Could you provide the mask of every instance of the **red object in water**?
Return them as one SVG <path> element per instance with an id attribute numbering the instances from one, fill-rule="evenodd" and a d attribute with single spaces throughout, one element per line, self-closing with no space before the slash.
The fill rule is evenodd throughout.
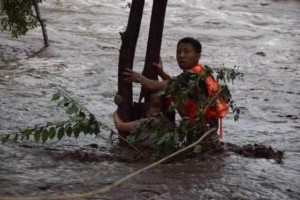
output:
<path id="1" fill-rule="evenodd" d="M 223 137 L 222 123 L 222 118 L 220 118 L 220 122 L 219 129 L 220 131 L 219 136 L 221 140 Z"/>

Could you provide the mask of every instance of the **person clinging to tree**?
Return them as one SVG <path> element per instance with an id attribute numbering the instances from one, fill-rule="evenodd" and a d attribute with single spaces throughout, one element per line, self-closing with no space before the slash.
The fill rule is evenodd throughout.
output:
<path id="1" fill-rule="evenodd" d="M 176 57 L 178 65 L 183 72 L 176 77 L 172 78 L 166 73 L 164 71 L 161 63 L 156 64 L 157 74 L 164 80 L 160 81 L 152 80 L 135 71 L 128 69 L 123 73 L 125 83 L 133 82 L 140 83 L 144 88 L 153 92 L 164 91 L 170 96 L 173 104 L 182 118 L 188 118 L 190 123 L 190 127 L 196 127 L 196 125 L 200 125 L 204 129 L 208 130 L 211 128 L 218 128 L 218 119 L 222 118 L 228 113 L 228 105 L 224 104 L 218 99 L 219 91 L 218 83 L 215 80 L 211 73 L 210 69 L 201 65 L 199 61 L 201 57 L 202 45 L 198 40 L 190 37 L 180 39 L 177 44 Z M 219 142 L 219 138 L 216 131 L 205 139 L 212 145 L 210 146 L 218 146 Z M 188 136 L 189 143 L 190 143 L 197 138 Z M 196 82 L 196 85 L 191 83 Z"/>
<path id="2" fill-rule="evenodd" d="M 156 123 L 157 125 L 162 123 L 157 116 L 161 113 L 161 109 L 163 105 L 162 98 L 155 93 L 150 95 L 149 101 L 146 105 L 146 114 L 145 118 L 140 119 L 127 122 L 123 121 L 120 117 L 117 111 L 117 109 L 113 114 L 113 118 L 115 126 L 119 133 L 120 132 L 127 133 L 126 137 L 129 135 L 135 134 L 134 131 L 143 123 L 151 123 L 154 127 Z M 141 146 L 153 147 L 155 145 L 154 144 L 153 140 L 149 139 L 149 133 L 152 131 L 150 130 L 145 129 L 138 133 L 139 135 L 138 141 L 134 141 L 137 143 Z M 116 95 L 115 94 L 114 100 L 115 104 L 119 105 L 123 100 L 122 96 Z M 165 119 L 164 123 L 172 125 L 170 124 L 172 123 Z"/>

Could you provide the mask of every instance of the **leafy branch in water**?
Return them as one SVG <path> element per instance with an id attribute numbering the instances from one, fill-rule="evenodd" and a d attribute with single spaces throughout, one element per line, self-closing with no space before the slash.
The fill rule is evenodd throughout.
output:
<path id="1" fill-rule="evenodd" d="M 192 72 L 188 72 L 186 77 L 180 77 L 172 78 L 167 90 L 160 93 L 160 95 L 174 98 L 176 100 L 172 106 L 170 106 L 169 111 L 182 111 L 184 107 L 183 103 L 187 98 L 199 103 L 194 123 L 189 118 L 185 117 L 176 124 L 171 123 L 165 116 L 164 113 L 160 113 L 155 117 L 143 119 L 133 132 L 127 136 L 128 143 L 136 145 L 144 140 L 143 132 L 148 134 L 150 140 L 154 143 L 157 157 L 165 156 L 173 152 L 190 144 L 200 138 L 207 131 L 211 128 L 218 126 L 218 117 L 212 122 L 208 123 L 206 114 L 207 110 L 215 108 L 217 104 L 217 99 L 226 102 L 234 115 L 235 120 L 239 119 L 240 110 L 236 105 L 232 98 L 227 82 L 234 83 L 235 79 L 243 80 L 243 74 L 233 69 L 222 68 L 213 70 L 206 65 L 201 76 Z M 114 133 L 114 131 L 105 125 L 97 121 L 94 115 L 85 108 L 81 106 L 73 99 L 63 91 L 59 91 L 52 95 L 52 101 L 58 102 L 58 106 L 65 108 L 70 120 L 56 123 L 48 123 L 44 126 L 37 126 L 30 128 L 21 129 L 17 132 L 0 136 L 0 141 L 5 142 L 9 140 L 15 141 L 22 140 L 28 141 L 31 137 L 37 142 L 41 141 L 45 143 L 47 141 L 56 138 L 59 140 L 66 136 L 77 138 L 82 131 L 85 134 L 91 134 L 98 135 L 101 127 Z M 216 79 L 218 83 L 219 91 L 212 96 L 207 95 L 206 79 L 211 76 L 214 72 L 217 74 Z M 197 153 L 205 150 L 201 143 L 194 147 L 194 152 Z M 219 83 L 223 80 L 223 84 Z"/>
<path id="2" fill-rule="evenodd" d="M 100 128 L 109 129 L 105 125 L 98 122 L 93 114 L 91 113 L 85 108 L 80 105 L 73 99 L 68 95 L 62 91 L 58 91 L 53 95 L 51 100 L 58 102 L 58 106 L 65 108 L 70 120 L 62 122 L 54 123 L 48 123 L 44 126 L 37 126 L 30 128 L 24 128 L 19 130 L 19 132 L 7 134 L 0 136 L 0 141 L 5 142 L 9 140 L 16 142 L 19 140 L 28 141 L 31 137 L 37 142 L 41 141 L 45 143 L 47 141 L 56 138 L 60 140 L 65 136 L 73 137 L 77 138 L 82 131 L 85 134 L 91 134 L 98 135 L 100 132 Z"/>
<path id="3" fill-rule="evenodd" d="M 7 31 L 11 32 L 12 37 L 19 38 L 17 37 L 21 35 L 25 35 L 28 31 L 33 29 L 37 27 L 39 22 L 41 26 L 44 40 L 45 47 L 49 47 L 48 41 L 48 37 L 44 21 L 41 16 L 41 13 L 39 8 L 39 4 L 42 3 L 42 0 L 0 0 L 0 29 L 3 31 Z M 35 16 L 34 14 L 33 7 L 35 11 Z"/>
<path id="4" fill-rule="evenodd" d="M 210 67 L 204 65 L 202 74 L 200 76 L 192 71 L 187 73 L 182 76 L 170 79 L 168 89 L 160 93 L 163 96 L 167 96 L 177 100 L 174 103 L 169 109 L 170 112 L 176 110 L 184 112 L 184 107 L 183 103 L 187 98 L 198 102 L 198 110 L 194 123 L 189 118 L 185 117 L 175 125 L 167 120 L 164 114 L 160 113 L 157 117 L 144 120 L 137 127 L 126 139 L 133 144 L 138 144 L 141 140 L 141 133 L 146 131 L 150 135 L 149 138 L 155 145 L 158 156 L 165 156 L 181 148 L 190 144 L 198 139 L 207 131 L 211 128 L 211 125 L 218 126 L 218 118 L 211 120 L 209 124 L 206 113 L 208 109 L 212 109 L 216 107 L 217 103 L 217 99 L 226 102 L 233 114 L 235 121 L 239 119 L 240 110 L 236 105 L 233 99 L 227 84 L 227 82 L 234 83 L 235 79 L 243 80 L 243 74 L 235 69 L 220 68 L 212 70 Z M 213 96 L 209 97 L 207 89 L 206 79 L 214 74 L 212 73 L 215 72 L 219 90 Z M 196 145 L 194 148 L 194 152 L 201 152 L 203 149 L 201 145 Z M 223 84 L 220 83 L 222 80 Z"/>
<path id="5" fill-rule="evenodd" d="M 2 30 L 9 31 L 11 32 L 13 37 L 17 37 L 20 35 L 25 35 L 29 29 L 30 30 L 36 28 L 38 24 L 38 20 L 37 18 L 33 13 L 33 12 L 32 8 L 33 4 L 31 0 L 1 0 L 0 5 L 0 13 L 3 17 L 2 16 L 1 22 Z M 38 4 L 39 3 L 43 2 L 41 0 L 37 0 Z"/>
<path id="6" fill-rule="evenodd" d="M 237 78 L 240 81 L 244 81 L 244 74 L 239 71 L 238 70 L 238 66 L 234 66 L 234 67 L 232 70 L 231 68 L 227 68 L 223 66 L 222 68 L 216 68 L 215 71 L 217 74 L 216 79 L 218 82 L 222 81 L 225 83 L 222 85 L 220 85 L 221 91 L 219 95 L 222 97 L 220 98 L 226 99 L 229 103 L 229 105 L 233 114 L 234 114 L 234 120 L 236 121 L 239 119 L 240 109 L 235 103 L 231 96 L 231 94 L 227 84 L 227 82 L 232 82 L 230 83 L 234 84 L 234 82 Z"/>

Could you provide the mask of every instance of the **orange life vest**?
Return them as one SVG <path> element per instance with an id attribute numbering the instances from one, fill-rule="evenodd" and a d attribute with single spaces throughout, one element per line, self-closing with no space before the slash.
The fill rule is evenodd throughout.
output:
<path id="1" fill-rule="evenodd" d="M 208 123 L 214 120 L 219 119 L 220 119 L 220 124 L 219 129 L 220 133 L 220 137 L 221 139 L 223 134 L 222 127 L 222 119 L 228 112 L 229 108 L 229 104 L 223 100 L 219 98 L 219 86 L 217 82 L 212 76 L 208 76 L 205 80 L 208 95 L 208 99 L 210 100 L 214 99 L 215 103 L 215 107 L 210 105 L 211 101 L 210 101 L 205 110 L 205 113 L 206 119 Z M 198 109 L 198 102 L 197 102 L 190 100 L 185 100 L 184 103 L 183 103 L 187 112 L 187 115 L 191 121 L 194 121 L 197 115 Z M 192 68 L 191 70 L 199 75 L 202 75 L 203 71 L 203 69 L 202 65 L 198 64 L 198 65 Z"/>
<path id="2" fill-rule="evenodd" d="M 212 76 L 208 76 L 205 80 L 206 85 L 208 93 L 208 98 L 210 99 L 215 98 L 216 104 L 216 106 L 214 106 L 208 105 L 205 111 L 206 118 L 208 122 L 215 119 L 220 119 L 224 117 L 228 112 L 229 108 L 229 106 L 227 102 L 225 102 L 219 98 L 219 87 L 217 82 Z M 197 114 L 198 108 L 197 102 L 189 100 L 184 101 L 185 108 L 187 109 L 187 114 L 188 116 L 191 120 L 195 118 Z M 195 72 L 201 76 L 203 72 L 202 67 L 200 64 L 190 69 L 194 72 Z"/>
<path id="3" fill-rule="evenodd" d="M 219 86 L 217 82 L 213 77 L 214 76 L 208 76 L 205 80 L 207 91 L 207 95 L 209 100 L 213 99 L 215 102 L 215 106 L 213 106 L 209 104 L 205 110 L 205 114 L 206 120 L 208 123 L 220 119 L 220 124 L 219 128 L 220 134 L 220 138 L 222 138 L 222 118 L 228 113 L 229 109 L 229 104 L 220 98 L 219 97 Z M 198 110 L 198 102 L 194 100 L 188 99 L 183 102 L 183 104 L 186 116 L 191 120 L 192 124 L 197 116 Z M 194 67 L 191 70 L 201 76 L 203 72 L 203 68 L 201 64 L 199 64 Z M 173 103 L 171 102 L 177 101 L 172 97 L 167 99 L 166 99 L 164 108 L 165 110 Z"/>

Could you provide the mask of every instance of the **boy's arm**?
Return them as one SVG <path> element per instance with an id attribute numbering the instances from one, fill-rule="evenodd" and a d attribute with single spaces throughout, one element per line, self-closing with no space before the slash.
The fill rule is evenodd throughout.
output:
<path id="1" fill-rule="evenodd" d="M 167 80 L 171 79 L 171 76 L 166 73 L 163 69 L 162 60 L 161 62 L 161 59 L 159 63 L 153 63 L 153 67 L 154 66 L 157 73 L 163 80 Z"/>
<path id="2" fill-rule="evenodd" d="M 158 75 L 164 80 L 168 80 L 171 79 L 171 76 L 169 75 L 164 72 Z"/>
<path id="3" fill-rule="evenodd" d="M 130 122 L 126 122 L 122 121 L 116 111 L 115 113 L 114 111 L 113 116 L 116 129 L 120 132 L 129 132 L 133 131 L 136 125 L 136 123 L 134 121 Z"/>
<path id="4" fill-rule="evenodd" d="M 124 80 L 124 81 L 128 83 L 132 82 L 136 82 L 139 83 L 145 88 L 151 91 L 156 92 L 161 91 L 159 90 L 164 90 L 166 89 L 168 84 L 168 80 L 163 81 L 159 81 L 161 82 L 155 80 L 149 79 L 142 75 L 142 74 L 129 69 L 126 69 L 126 72 L 123 73 L 125 77 Z"/>

